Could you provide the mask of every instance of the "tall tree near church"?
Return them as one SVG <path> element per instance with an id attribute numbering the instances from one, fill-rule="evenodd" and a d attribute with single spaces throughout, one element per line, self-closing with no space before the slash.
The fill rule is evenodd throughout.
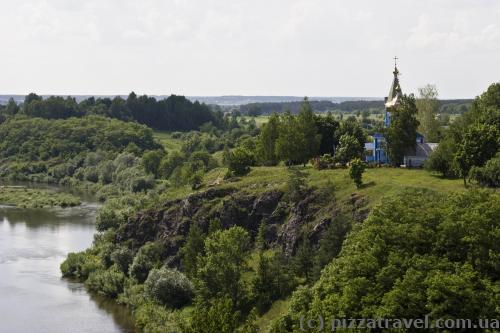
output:
<path id="1" fill-rule="evenodd" d="M 418 111 L 417 118 L 420 124 L 418 129 L 425 138 L 427 142 L 439 142 L 439 123 L 436 118 L 436 114 L 439 108 L 438 93 L 436 86 L 428 84 L 427 85 L 418 89 L 419 93 L 419 97 L 416 102 L 417 107 Z"/>
<path id="2" fill-rule="evenodd" d="M 412 94 L 403 96 L 400 103 L 391 114 L 391 122 L 389 126 L 386 130 L 387 149 L 390 161 L 393 166 L 398 166 L 402 164 L 405 153 L 414 149 L 416 145 L 416 134 L 419 123 L 416 117 L 418 111 L 416 105 L 416 101 L 414 96 Z"/>

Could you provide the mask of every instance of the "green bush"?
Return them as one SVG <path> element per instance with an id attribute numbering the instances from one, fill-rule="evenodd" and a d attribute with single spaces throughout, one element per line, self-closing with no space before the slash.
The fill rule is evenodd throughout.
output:
<path id="1" fill-rule="evenodd" d="M 185 275 L 178 271 L 162 267 L 164 268 L 151 270 L 146 281 L 145 281 L 144 286 L 146 295 L 152 299 L 163 305 L 175 308 L 181 308 L 190 302 L 194 294 L 193 291 L 193 285 Z"/>
<path id="2" fill-rule="evenodd" d="M 252 153 L 246 149 L 240 147 L 235 149 L 230 153 L 229 160 L 228 169 L 233 175 L 240 176 L 247 174 L 250 170 L 250 166 L 252 166 L 256 163 L 254 157 Z"/>
<path id="3" fill-rule="evenodd" d="M 84 252 L 74 253 L 69 253 L 66 259 L 60 266 L 61 271 L 64 277 L 73 277 L 85 280 L 91 273 L 103 268 L 103 264 L 98 256 L 90 254 L 89 250 Z"/>
<path id="4" fill-rule="evenodd" d="M 365 165 L 363 161 L 360 160 L 362 159 L 356 158 L 350 162 L 350 166 L 349 173 L 351 179 L 353 179 L 354 183 L 355 183 L 357 188 L 360 188 L 362 184 L 362 176 L 365 170 Z"/>
<path id="5" fill-rule="evenodd" d="M 112 266 L 109 270 L 98 270 L 90 274 L 85 284 L 90 290 L 103 294 L 110 297 L 116 297 L 123 292 L 126 279 L 125 274 L 117 269 L 118 268 Z"/>
<path id="6" fill-rule="evenodd" d="M 146 279 L 151 269 L 160 267 L 163 249 L 159 243 L 149 242 L 140 248 L 133 261 L 129 269 L 129 275 L 137 280 L 138 282 L 143 283 Z"/>
<path id="7" fill-rule="evenodd" d="M 497 154 L 495 158 L 490 159 L 483 167 L 473 167 L 470 173 L 470 177 L 475 180 L 480 184 L 484 186 L 493 187 L 500 187 L 500 154 Z"/>
<path id="8" fill-rule="evenodd" d="M 96 229 L 99 231 L 104 231 L 112 228 L 116 228 L 120 225 L 120 220 L 116 213 L 115 209 L 110 209 L 106 207 L 102 207 L 99 211 L 96 220 Z"/>
<path id="9" fill-rule="evenodd" d="M 111 253 L 111 258 L 112 262 L 116 265 L 118 269 L 124 273 L 128 273 L 129 267 L 134 259 L 134 255 L 133 251 L 125 247 L 120 247 L 116 249 Z"/>

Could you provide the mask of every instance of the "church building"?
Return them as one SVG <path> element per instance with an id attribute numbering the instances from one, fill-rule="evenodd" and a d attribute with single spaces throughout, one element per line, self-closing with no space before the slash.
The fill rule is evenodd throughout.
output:
<path id="1" fill-rule="evenodd" d="M 367 163 L 372 163 L 380 165 L 389 163 L 389 159 L 386 150 L 386 141 L 384 137 L 381 133 L 375 133 L 372 137 L 372 141 L 365 144 L 365 159 Z M 408 152 L 404 159 L 403 167 L 422 167 L 424 162 L 425 162 L 437 145 L 436 143 L 425 143 L 424 137 L 419 133 L 417 133 L 416 140 L 416 146 L 415 151 Z M 385 105 L 384 126 L 389 127 L 391 120 L 391 113 L 393 113 L 400 103 L 402 96 L 402 91 L 399 80 L 399 71 L 396 62 L 393 73 L 393 81 L 390 88 L 388 96 L 384 99 Z"/>

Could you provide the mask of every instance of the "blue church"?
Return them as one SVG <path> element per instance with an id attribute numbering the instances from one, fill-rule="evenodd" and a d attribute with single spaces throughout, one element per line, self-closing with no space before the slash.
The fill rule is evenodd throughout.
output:
<path id="1" fill-rule="evenodd" d="M 372 137 L 372 141 L 365 144 L 365 159 L 367 163 L 382 164 L 386 164 L 390 162 L 386 152 L 386 141 L 382 133 L 375 133 Z M 404 158 L 404 167 L 421 167 L 430 154 L 437 146 L 437 144 L 424 142 L 424 137 L 419 133 L 417 133 L 416 140 L 417 145 L 415 151 L 408 153 Z M 390 88 L 388 96 L 384 99 L 385 105 L 384 126 L 389 127 L 391 120 L 391 112 L 394 112 L 397 107 L 400 103 L 402 95 L 402 91 L 399 80 L 399 71 L 396 64 L 395 64 L 393 81 Z"/>

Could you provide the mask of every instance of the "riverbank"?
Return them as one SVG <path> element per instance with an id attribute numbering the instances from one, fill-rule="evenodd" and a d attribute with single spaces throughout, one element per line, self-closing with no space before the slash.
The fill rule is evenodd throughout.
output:
<path id="1" fill-rule="evenodd" d="M 60 207 L 64 208 L 69 207 L 73 207 L 81 205 L 81 202 L 79 198 L 69 193 L 64 193 L 43 189 L 33 189 L 22 186 L 0 186 L 0 204 L 3 205 L 14 206 L 22 208 L 37 208 Z"/>

